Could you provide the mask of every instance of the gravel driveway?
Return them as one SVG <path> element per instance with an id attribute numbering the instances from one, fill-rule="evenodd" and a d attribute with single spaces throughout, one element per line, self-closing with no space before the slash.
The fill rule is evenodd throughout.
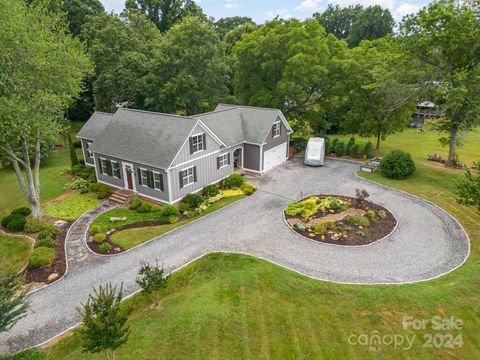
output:
<path id="1" fill-rule="evenodd" d="M 462 264 L 469 254 L 469 240 L 460 225 L 444 211 L 427 201 L 362 180 L 354 174 L 359 165 L 348 162 L 328 160 L 323 168 L 307 168 L 297 159 L 273 170 L 263 177 L 256 177 L 255 181 L 260 185 L 260 190 L 254 195 L 131 251 L 115 257 L 102 257 L 91 254 L 81 263 L 69 263 L 69 271 L 63 279 L 32 294 L 28 316 L 20 320 L 10 332 L 1 334 L 0 352 L 17 351 L 27 347 L 39 344 L 76 324 L 80 319 L 74 308 L 86 300 L 93 286 L 110 282 L 117 284 L 123 282 L 125 296 L 138 289 L 134 281 L 140 261 L 153 262 L 157 260 L 170 270 L 174 270 L 207 253 L 223 251 L 244 253 L 263 258 L 317 279 L 343 283 L 368 284 L 395 284 L 424 281 L 449 272 Z M 357 248 L 341 247 L 309 241 L 295 234 L 283 223 L 282 212 L 289 202 L 314 194 L 337 194 L 353 196 L 356 188 L 365 188 L 371 195 L 370 200 L 388 208 L 398 219 L 399 225 L 391 236 L 370 246 Z"/>

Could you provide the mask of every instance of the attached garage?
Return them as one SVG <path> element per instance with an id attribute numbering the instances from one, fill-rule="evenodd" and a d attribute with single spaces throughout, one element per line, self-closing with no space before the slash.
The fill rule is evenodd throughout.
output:
<path id="1" fill-rule="evenodd" d="M 283 163 L 287 160 L 287 141 L 269 150 L 264 152 L 264 166 L 263 171 L 265 172 Z"/>

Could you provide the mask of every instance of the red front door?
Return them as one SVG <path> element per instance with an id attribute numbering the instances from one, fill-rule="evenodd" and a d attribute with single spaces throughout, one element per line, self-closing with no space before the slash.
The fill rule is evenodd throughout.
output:
<path id="1" fill-rule="evenodd" d="M 132 170 L 130 166 L 126 166 L 126 173 L 128 189 L 131 190 L 133 190 L 133 185 Z"/>

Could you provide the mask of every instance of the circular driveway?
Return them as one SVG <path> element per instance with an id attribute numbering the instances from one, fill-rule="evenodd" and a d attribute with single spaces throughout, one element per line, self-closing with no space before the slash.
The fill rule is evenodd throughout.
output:
<path id="1" fill-rule="evenodd" d="M 31 295 L 31 305 L 27 317 L 20 320 L 10 332 L 2 334 L 0 342 L 0 352 L 19 350 L 45 341 L 74 325 L 80 320 L 75 307 L 86 300 L 92 287 L 109 282 L 119 284 L 123 282 L 125 296 L 138 290 L 135 279 L 141 261 L 163 263 L 167 270 L 173 271 L 208 253 L 221 251 L 242 253 L 266 259 L 279 265 L 321 280 L 343 283 L 366 284 L 397 284 L 423 281 L 443 275 L 463 264 L 469 253 L 469 240 L 462 228 L 451 216 L 430 202 L 363 180 L 355 175 L 358 165 L 349 162 L 328 160 L 323 168 L 304 167 L 298 158 L 263 175 L 254 179 L 261 188 L 252 196 L 116 257 L 103 257 L 89 254 L 82 263 L 69 262 L 69 271 L 63 279 Z M 293 233 L 283 221 L 282 212 L 289 202 L 315 194 L 337 194 L 354 196 L 356 188 L 365 188 L 370 194 L 370 200 L 389 209 L 398 220 L 398 227 L 390 236 L 369 246 L 361 247 L 343 247 L 311 241 Z"/>

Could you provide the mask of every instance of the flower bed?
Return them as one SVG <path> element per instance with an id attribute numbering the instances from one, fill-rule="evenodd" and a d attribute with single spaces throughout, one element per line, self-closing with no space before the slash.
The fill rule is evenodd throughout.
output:
<path id="1" fill-rule="evenodd" d="M 386 208 L 365 200 L 369 194 L 364 191 L 357 190 L 357 198 L 341 196 L 325 195 L 312 196 L 301 201 L 289 204 L 285 211 L 285 218 L 288 225 L 297 233 L 307 238 L 321 242 L 340 245 L 350 246 L 367 245 L 385 237 L 392 232 L 396 225 L 396 219 Z"/>

